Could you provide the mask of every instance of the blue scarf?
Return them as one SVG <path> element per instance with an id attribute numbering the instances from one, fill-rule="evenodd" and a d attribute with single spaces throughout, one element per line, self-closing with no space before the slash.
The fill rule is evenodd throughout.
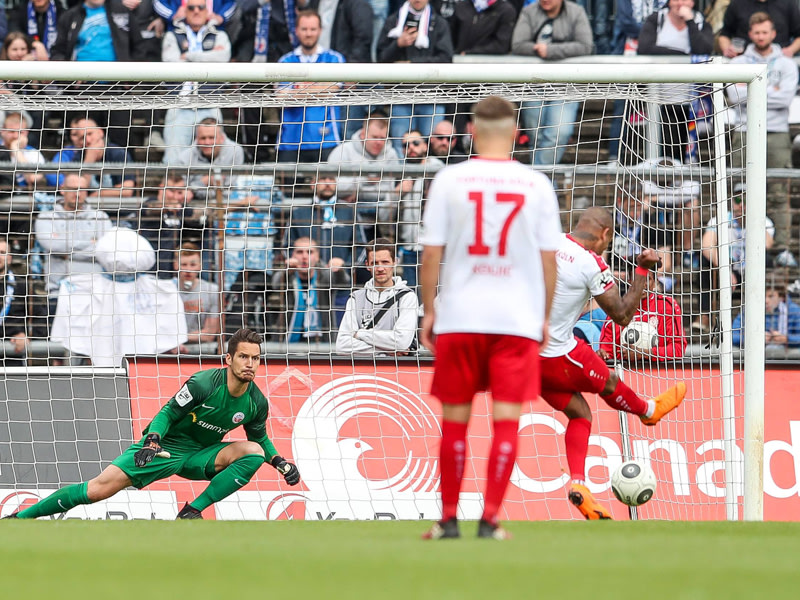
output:
<path id="1" fill-rule="evenodd" d="M 268 54 L 269 35 L 269 31 L 271 12 L 271 0 L 265 0 L 267 1 L 258 8 L 256 19 L 256 31 L 253 62 L 266 62 Z M 298 43 L 295 30 L 296 23 L 295 0 L 283 0 L 286 23 L 292 47 L 297 47 Z"/>
<path id="2" fill-rule="evenodd" d="M 294 276 L 296 304 L 288 339 L 289 343 L 298 342 L 304 339 L 321 336 L 320 316 L 318 310 L 318 300 L 316 288 L 317 276 L 315 272 L 308 282 L 308 287 L 304 289 L 299 276 Z"/>
<path id="3" fill-rule="evenodd" d="M 0 312 L 0 323 L 3 323 L 10 311 L 11 305 L 15 297 L 15 275 L 11 272 L 7 272 L 6 277 L 6 288 L 2 306 L 2 312 Z"/>
<path id="4" fill-rule="evenodd" d="M 49 53 L 52 46 L 56 39 L 56 11 L 55 2 L 51 1 L 47 10 L 46 17 L 46 22 L 44 34 L 44 39 L 39 41 L 42 42 Z M 33 6 L 32 2 L 28 2 L 27 11 L 27 33 L 30 38 L 34 40 L 39 39 L 36 12 Z"/>

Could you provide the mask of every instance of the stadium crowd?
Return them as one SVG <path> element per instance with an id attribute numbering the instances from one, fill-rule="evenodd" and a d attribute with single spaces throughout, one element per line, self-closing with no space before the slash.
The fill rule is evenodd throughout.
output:
<path id="1" fill-rule="evenodd" d="M 0 217 L 11 256 L 5 276 L 7 313 L 23 317 L 2 322 L 15 361 L 32 338 L 47 338 L 72 275 L 105 272 L 95 255 L 96 242 L 117 227 L 135 230 L 153 250 L 155 260 L 143 270 L 171 283 L 181 298 L 188 327 L 173 352 L 217 351 L 225 335 L 243 326 L 266 332 L 269 341 L 336 344 L 336 333 L 346 311 L 367 301 L 379 306 L 404 289 L 418 290 L 419 224 L 431 176 L 441 166 L 462 161 L 471 155 L 471 124 L 459 106 L 423 103 L 379 106 L 303 106 L 308 96 L 331 89 L 328 83 L 282 83 L 273 90 L 283 109 L 173 107 L 163 111 L 7 111 L 0 114 L 0 163 L 0 193 L 4 198 L 32 195 L 33 212 L 4 211 Z M 332 63 L 353 62 L 451 62 L 456 55 L 516 55 L 556 60 L 595 54 L 687 55 L 699 62 L 716 53 L 737 62 L 768 63 L 771 83 L 768 119 L 768 167 L 792 167 L 789 107 L 798 90 L 798 70 L 791 58 L 800 48 L 800 9 L 794 0 L 718 0 L 701 12 L 692 0 L 600 0 L 578 3 L 567 0 L 183 0 L 27 0 L 0 11 L 1 60 Z M 680 272 L 700 277 L 699 309 L 685 311 L 687 330 L 698 336 L 712 333 L 716 226 L 699 207 L 700 186 L 677 175 L 618 189 L 613 258 L 623 264 L 645 246 L 660 250 L 663 264 L 652 284 L 654 293 L 679 293 Z M 516 158 L 542 168 L 562 164 L 579 120 L 580 102 L 533 100 L 520 103 Z M 703 99 L 688 88 L 661 107 L 661 167 L 698 162 L 704 150 L 696 131 L 705 117 Z M 768 262 L 791 280 L 798 240 L 791 227 L 790 188 L 779 182 L 769 185 Z M 621 146 L 638 116 L 635 103 L 616 101 L 603 160 L 631 163 Z M 275 162 L 287 165 L 316 164 L 331 167 L 311 177 L 242 175 L 240 167 Z M 739 265 L 733 284 L 741 283 L 744 237 L 742 190 L 733 190 L 731 259 Z M 219 92 L 221 85 L 185 81 L 164 85 L 164 93 L 200 99 Z M 342 352 L 363 350 L 368 335 L 352 313 L 345 321 L 351 339 L 337 345 Z M 164 165 L 157 183 L 135 168 L 103 169 L 103 164 L 125 165 L 137 161 Z M 51 84 L 7 81 L 0 93 L 24 95 Z M 135 200 L 132 210 L 97 208 L 100 197 Z M 733 85 L 727 98 L 743 122 L 746 97 Z M 409 322 L 394 299 L 384 328 Z M 83 173 L 34 168 L 51 163 L 81 163 Z M 397 286 L 376 261 L 378 247 L 387 251 Z M 404 349 L 390 345 L 386 352 L 404 354 L 414 347 L 414 338 L 403 331 Z M 332 169 L 362 167 L 365 174 L 331 174 Z M 734 138 L 734 154 L 741 154 L 747 130 Z M 366 285 L 367 296 L 350 294 Z"/>

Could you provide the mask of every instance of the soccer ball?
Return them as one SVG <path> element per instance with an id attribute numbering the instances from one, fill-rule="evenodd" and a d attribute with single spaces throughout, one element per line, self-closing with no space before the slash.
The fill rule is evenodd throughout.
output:
<path id="1" fill-rule="evenodd" d="M 624 345 L 632 347 L 645 352 L 649 352 L 658 345 L 658 334 L 657 325 L 649 321 L 633 321 L 621 331 L 621 340 Z"/>
<path id="2" fill-rule="evenodd" d="M 611 484 L 613 493 L 619 501 L 629 506 L 639 506 L 649 501 L 655 494 L 657 487 L 657 482 L 655 474 L 651 467 L 639 460 L 630 460 L 621 464 L 614 472 L 611 477 Z"/>

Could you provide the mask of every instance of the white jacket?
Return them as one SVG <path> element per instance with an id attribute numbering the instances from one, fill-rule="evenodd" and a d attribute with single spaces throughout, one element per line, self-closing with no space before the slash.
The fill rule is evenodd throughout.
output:
<path id="1" fill-rule="evenodd" d="M 798 68 L 794 61 L 783 54 L 778 44 L 772 44 L 771 52 L 767 56 L 763 56 L 756 51 L 754 44 L 749 44 L 743 54 L 733 59 L 732 64 L 767 64 L 767 131 L 771 133 L 781 133 L 789 131 L 789 107 L 796 93 L 798 84 Z M 742 127 L 746 132 L 746 99 L 747 87 L 745 83 L 727 86 L 727 93 L 730 103 L 737 106 Z"/>
<path id="2" fill-rule="evenodd" d="M 344 316 L 339 329 L 335 350 L 340 354 L 387 352 L 404 352 L 409 349 L 417 333 L 419 306 L 417 296 L 400 277 L 393 277 L 393 287 L 383 290 L 376 289 L 372 278 L 367 282 L 364 288 L 353 292 L 347 303 Z M 363 327 L 372 321 L 375 314 L 385 302 L 404 290 L 408 290 L 386 313 L 374 327 L 368 329 Z"/>

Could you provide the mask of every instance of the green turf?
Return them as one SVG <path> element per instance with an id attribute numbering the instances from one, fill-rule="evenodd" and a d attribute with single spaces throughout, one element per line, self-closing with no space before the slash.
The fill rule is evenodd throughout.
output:
<path id="1" fill-rule="evenodd" d="M 433 598 L 481 598 L 580 599 L 617 598 L 689 600 L 710 599 L 797 598 L 800 594 L 800 523 L 542 522 L 508 524 L 516 538 L 506 542 L 474 539 L 475 523 L 462 523 L 462 539 L 432 542 L 419 541 L 425 522 L 316 522 L 308 521 L 248 522 L 72 521 L 6 521 L 0 525 L 0 597 L 9 599 L 80 600 L 135 598 L 139 600 L 257 599 L 262 600 L 365 598 L 371 600 Z"/>

